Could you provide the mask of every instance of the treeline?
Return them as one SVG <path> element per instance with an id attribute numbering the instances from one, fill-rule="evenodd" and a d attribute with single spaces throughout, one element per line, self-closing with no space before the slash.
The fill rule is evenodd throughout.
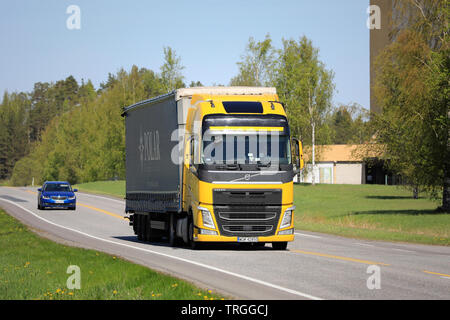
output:
<path id="1" fill-rule="evenodd" d="M 96 90 L 90 81 L 79 83 L 71 76 L 55 83 L 36 83 L 31 93 L 5 93 L 0 108 L 0 152 L 0 179 L 9 179 L 13 185 L 29 185 L 33 180 L 37 185 L 46 180 L 66 180 L 72 183 L 124 178 L 125 153 L 124 122 L 120 115 L 124 106 L 168 92 L 184 86 L 181 60 L 171 48 L 164 48 L 164 62 L 159 72 L 133 66 L 130 71 L 120 70 L 114 74 L 108 74 L 107 80 Z M 333 75 L 318 58 L 318 51 L 307 38 L 285 41 L 282 49 L 277 50 L 271 46 L 271 40 L 268 35 L 264 41 L 256 42 L 251 38 L 239 66 L 239 74 L 230 81 L 230 85 L 259 86 L 276 86 L 281 99 L 285 103 L 294 134 L 302 139 L 306 145 L 313 142 L 311 127 L 315 126 L 316 132 L 314 136 L 317 144 L 339 143 L 362 143 L 368 139 L 366 126 L 368 118 L 366 110 L 357 104 L 334 107 L 331 102 L 334 89 Z M 189 86 L 202 86 L 200 81 L 192 81 Z M 254 65 L 255 57 L 260 60 Z"/>
<path id="2" fill-rule="evenodd" d="M 115 74 L 109 74 L 107 80 L 97 91 L 90 81 L 78 85 L 77 81 L 71 76 L 64 80 L 53 83 L 37 83 L 31 93 L 9 94 L 5 92 L 0 109 L 0 145 L 1 155 L 0 164 L 1 180 L 10 178 L 12 185 L 30 185 L 33 179 L 37 185 L 46 180 L 66 180 L 72 183 L 84 182 L 117 178 L 123 179 L 125 155 L 124 140 L 124 123 L 121 114 L 123 107 L 148 98 L 165 93 L 178 87 L 184 87 L 181 64 L 179 59 L 171 48 L 164 48 L 165 62 L 159 73 L 143 68 L 133 66 L 129 72 L 122 69 Z M 190 85 L 202 85 L 199 81 Z"/>
<path id="3" fill-rule="evenodd" d="M 57 117 L 63 113 L 67 112 L 84 101 L 90 95 L 96 95 L 92 84 L 89 80 L 85 85 L 84 80 L 80 86 L 73 77 L 70 76 L 64 80 L 58 81 L 55 83 L 35 83 L 32 93 L 11 93 L 5 92 L 0 107 L 0 150 L 0 180 L 9 177 L 16 162 L 29 152 L 34 144 L 39 140 L 43 131 L 54 117 Z"/>

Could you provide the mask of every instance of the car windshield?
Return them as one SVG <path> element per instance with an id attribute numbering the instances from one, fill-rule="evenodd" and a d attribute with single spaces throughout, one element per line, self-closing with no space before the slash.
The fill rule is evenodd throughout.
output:
<path id="1" fill-rule="evenodd" d="M 56 191 L 63 192 L 70 192 L 72 191 L 70 185 L 66 183 L 60 183 L 62 184 L 56 183 L 49 183 L 51 184 L 46 184 L 44 188 L 44 191 L 48 191 L 52 192 Z"/>
<path id="2" fill-rule="evenodd" d="M 203 144 L 201 160 L 202 164 L 256 164 L 266 166 L 285 164 L 291 164 L 291 160 L 290 141 L 289 136 L 261 132 L 255 132 L 251 133 L 204 134 L 203 138 Z"/>

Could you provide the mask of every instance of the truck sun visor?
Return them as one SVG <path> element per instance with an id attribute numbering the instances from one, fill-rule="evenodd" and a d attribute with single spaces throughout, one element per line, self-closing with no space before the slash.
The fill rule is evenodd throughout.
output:
<path id="1" fill-rule="evenodd" d="M 239 101 L 231 101 L 225 102 L 224 100 L 223 105 L 227 113 L 263 113 L 263 107 L 261 103 L 261 102 Z"/>

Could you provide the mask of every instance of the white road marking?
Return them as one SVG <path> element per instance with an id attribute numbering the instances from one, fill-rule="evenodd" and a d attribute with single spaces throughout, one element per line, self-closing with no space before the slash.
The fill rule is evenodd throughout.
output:
<path id="1" fill-rule="evenodd" d="M 363 246 L 372 247 L 376 247 L 374 245 L 362 243 L 353 243 L 356 245 Z"/>
<path id="2" fill-rule="evenodd" d="M 178 257 L 155 251 L 122 243 L 110 240 L 97 237 L 78 230 L 59 225 L 40 216 L 28 209 L 12 201 L 4 199 L 0 199 L 14 205 L 31 214 L 37 218 L 47 223 L 63 229 L 64 229 L 98 240 L 130 248 L 137 250 L 170 258 L 195 265 L 201 267 L 226 274 L 246 280 L 252 282 L 269 287 L 282 291 L 309 299 L 314 300 L 322 300 L 322 298 L 317 297 L 304 293 L 294 290 L 286 288 L 264 281 L 243 275 L 232 272 L 208 265 L 190 260 Z"/>
<path id="3" fill-rule="evenodd" d="M 296 232 L 293 234 L 305 237 L 316 238 L 322 238 L 322 237 L 314 235 L 306 234 Z"/>
<path id="4" fill-rule="evenodd" d="M 403 252 L 411 253 L 415 253 L 415 251 L 408 250 L 395 248 L 390 248 L 390 249 Z"/>

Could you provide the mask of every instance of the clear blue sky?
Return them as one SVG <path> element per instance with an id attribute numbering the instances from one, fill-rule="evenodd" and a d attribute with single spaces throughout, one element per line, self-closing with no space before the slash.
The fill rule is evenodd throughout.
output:
<path id="1" fill-rule="evenodd" d="M 107 79 L 108 72 L 115 73 L 122 67 L 128 71 L 133 64 L 158 71 L 163 62 L 163 46 L 171 46 L 183 60 L 185 83 L 200 80 L 204 85 L 225 84 L 237 73 L 237 65 L 250 36 L 262 41 L 266 34 L 270 34 L 276 47 L 281 48 L 281 38 L 298 38 L 305 34 L 320 51 L 320 58 L 335 74 L 336 92 L 334 98 L 335 104 L 356 102 L 369 109 L 370 86 L 369 81 L 369 31 L 366 27 L 368 0 L 226 0 L 175 0 L 167 1 L 141 0 L 116 1 L 44 0 L 40 1 L 28 0 L 2 0 L 0 4 L 0 33 L 1 39 L 0 56 L 0 91 L 31 91 L 35 82 L 56 81 L 72 75 L 79 81 L 91 79 L 96 87 Z M 65 12 L 69 5 L 78 5 L 81 10 L 81 30 L 69 30 L 65 24 L 70 15 Z"/>

